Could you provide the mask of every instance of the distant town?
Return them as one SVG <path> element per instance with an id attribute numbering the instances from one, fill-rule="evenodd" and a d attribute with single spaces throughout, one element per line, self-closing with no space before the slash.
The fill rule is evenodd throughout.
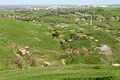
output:
<path id="1" fill-rule="evenodd" d="M 69 9 L 67 8 L 71 9 L 69 8 L 74 9 L 86 8 L 95 7 L 119 7 L 120 5 L 0 5 L 0 11 L 4 12 L 5 11 L 31 11 L 35 10 L 46 9 L 46 10 L 51 9 Z"/>

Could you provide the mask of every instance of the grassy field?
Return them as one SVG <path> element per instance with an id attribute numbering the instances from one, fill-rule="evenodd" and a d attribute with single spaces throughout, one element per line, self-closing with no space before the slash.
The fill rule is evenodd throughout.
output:
<path id="1" fill-rule="evenodd" d="M 52 36 L 49 32 L 48 28 L 46 26 L 38 24 L 31 23 L 20 21 L 13 20 L 9 19 L 0 19 L 0 68 L 3 67 L 5 67 L 6 63 L 3 62 L 6 62 L 13 57 L 14 58 L 15 56 L 12 48 L 11 47 L 12 44 L 14 44 L 19 47 L 31 46 L 31 53 L 32 53 L 39 56 L 43 55 L 48 58 L 46 59 L 51 59 L 52 55 L 49 53 L 53 53 L 50 51 L 59 51 L 60 49 L 59 43 L 55 42 L 52 38 Z"/>
<path id="2" fill-rule="evenodd" d="M 117 67 L 108 66 L 94 65 L 90 65 L 79 64 L 75 65 L 64 66 L 58 67 L 51 67 L 41 68 L 43 69 L 39 68 L 34 68 L 28 69 L 18 70 L 4 71 L 0 71 L 0 80 L 119 80 L 120 78 L 120 67 L 115 68 Z"/>
<path id="3" fill-rule="evenodd" d="M 64 11 L 58 14 L 62 14 L 60 16 L 56 15 L 54 11 L 52 12 L 48 10 L 40 10 L 42 11 L 24 12 L 20 13 L 23 14 L 27 14 L 24 16 L 26 16 L 25 20 L 23 19 L 19 20 L 4 18 L 0 18 L 0 80 L 119 80 L 120 78 L 120 67 L 115 67 L 111 65 L 114 63 L 120 63 L 120 55 L 119 57 L 120 51 L 120 22 L 118 21 L 109 21 L 111 20 L 99 21 L 93 20 L 93 25 L 91 26 L 89 25 L 91 21 L 87 20 L 80 20 L 76 21 L 76 16 L 78 16 L 79 15 L 72 14 L 73 10 Z M 112 8 L 112 9 L 107 8 L 103 9 L 99 8 L 95 9 L 97 15 L 101 14 L 105 16 L 110 12 L 112 13 L 108 15 L 108 17 L 115 16 L 119 11 L 118 7 L 117 9 Z M 113 55 L 99 55 L 100 51 L 97 48 L 101 46 L 99 45 L 106 45 L 111 48 L 112 54 Z M 29 54 L 28 52 L 25 56 L 19 54 L 18 50 L 22 48 L 26 48 L 24 47 L 29 46 Z M 21 63 L 23 67 L 20 69 L 19 65 L 17 64 Z M 87 13 L 91 13 L 91 9 L 87 11 L 89 12 Z M 17 59 L 19 61 L 16 63 Z M 7 13 L 5 14 L 9 14 L 11 13 Z M 33 18 L 33 14 L 35 15 Z M 38 17 L 39 19 L 35 18 Z M 5 13 L 0 13 L 3 14 Z"/>
<path id="4" fill-rule="evenodd" d="M 20 70 L 12 69 L 14 70 L 5 69 L 7 68 L 6 61 L 6 60 L 10 58 L 10 59 L 15 57 L 14 53 L 10 45 L 14 42 L 17 46 L 22 47 L 30 45 L 32 47 L 32 51 L 31 52 L 39 58 L 41 58 L 41 56 L 43 56 L 49 61 L 58 61 L 58 64 L 61 64 L 61 61 L 60 61 L 62 57 L 57 55 L 56 57 L 56 53 L 52 51 L 55 51 L 60 52 L 61 48 L 60 43 L 55 39 L 53 39 L 49 29 L 51 27 L 46 24 L 35 23 L 31 23 L 27 22 L 14 20 L 10 19 L 0 19 L 0 50 L 0 69 L 1 67 L 0 74 L 0 80 L 46 80 L 119 80 L 120 73 L 120 69 L 119 67 L 115 67 L 104 65 L 100 65 L 100 59 L 99 61 L 100 56 L 97 54 L 93 54 L 88 56 L 84 56 L 80 55 L 75 57 L 68 57 L 64 58 L 66 59 L 71 63 L 70 65 L 64 66 L 54 67 L 56 66 L 50 67 L 42 67 L 44 68 L 38 67 L 25 67 L 24 69 Z M 67 25 L 70 26 L 64 29 L 62 28 L 58 29 L 58 32 L 60 32 L 60 34 L 66 36 L 63 38 L 68 39 L 70 38 L 70 30 L 74 30 L 79 31 L 83 30 L 83 33 L 88 33 L 98 39 L 100 41 L 99 42 L 95 44 L 103 43 L 108 44 L 108 42 L 111 47 L 115 47 L 117 49 L 119 45 L 115 45 L 116 37 L 113 39 L 114 37 L 112 33 L 112 31 L 109 35 L 107 32 L 104 32 L 104 28 L 103 26 L 101 27 L 103 24 L 97 23 L 95 21 L 95 25 L 100 27 L 102 28 L 98 31 L 95 31 L 92 27 L 81 25 L 86 23 L 82 22 L 82 23 Z M 74 47 L 78 48 L 84 46 L 88 48 L 90 47 L 92 42 L 88 40 L 76 40 L 71 43 L 71 45 Z M 85 64 L 80 64 L 82 63 L 86 63 L 88 62 L 93 64 L 95 65 Z M 112 27 L 116 29 L 118 27 Z M 37 51 L 34 51 L 34 49 L 37 49 Z M 71 60 L 75 60 L 72 62 L 71 61 Z M 78 64 L 75 65 L 75 62 L 76 63 Z M 108 24 L 104 23 L 106 25 Z M 117 24 L 116 24 L 116 25 L 120 26 Z M 73 65 L 71 65 L 72 63 L 73 63 Z"/>
<path id="5" fill-rule="evenodd" d="M 44 56 L 49 60 L 58 60 L 62 58 L 62 57 L 58 55 L 61 53 L 62 49 L 60 42 L 59 44 L 59 39 L 56 39 L 52 37 L 52 33 L 51 29 L 55 29 L 54 28 L 46 24 L 25 22 L 23 21 L 8 19 L 0 19 L 0 46 L 0 52 L 1 54 L 0 59 L 1 59 L 0 63 L 4 62 L 5 60 L 9 58 L 14 57 L 13 49 L 11 47 L 12 44 L 14 44 L 19 47 L 31 46 L 31 53 L 32 53 L 38 56 Z M 63 47 L 66 47 L 66 45 L 69 45 L 69 47 L 78 48 L 86 47 L 88 49 L 92 51 L 93 51 L 89 56 L 87 61 L 85 60 L 87 59 L 85 55 L 85 57 L 81 55 L 77 56 L 76 60 L 78 59 L 77 63 L 87 63 L 88 60 L 91 63 L 101 63 L 99 62 L 99 58 L 100 56 L 95 51 L 94 53 L 94 48 L 101 44 L 106 44 L 115 49 L 114 52 L 114 53 L 118 53 L 115 50 L 118 50 L 120 45 L 118 44 L 119 42 L 115 39 L 117 38 L 116 34 L 119 35 L 119 31 L 118 33 L 117 31 L 115 35 L 113 31 L 119 29 L 119 23 L 114 24 L 116 23 L 115 22 L 109 27 L 110 26 L 106 23 L 102 22 L 101 23 L 97 22 L 94 23 L 95 26 L 99 26 L 96 28 L 85 25 L 87 22 L 81 22 L 77 24 L 68 24 L 67 27 L 63 28 L 60 28 L 56 29 L 59 34 L 60 35 L 65 36 L 61 39 L 65 39 L 67 40 L 71 39 L 71 34 L 75 32 L 81 32 L 86 35 L 87 34 L 89 34 L 88 38 L 90 36 L 91 36 L 98 40 L 98 42 L 88 39 L 77 39 L 72 41 L 72 42 L 65 45 L 63 45 Z M 74 57 L 68 58 L 70 57 L 65 57 L 65 59 L 67 59 L 71 61 L 73 58 Z M 111 30 L 111 32 L 105 32 L 105 30 L 109 30 L 109 28 L 113 28 Z M 114 28 L 113 24 L 117 25 Z M 97 28 L 101 28 L 98 31 Z M 73 30 L 74 30 L 74 32 L 70 32 Z M 107 28 L 105 27 L 108 26 Z M 118 61 L 117 59 L 116 61 Z M 92 47 L 93 46 L 95 47 Z"/>

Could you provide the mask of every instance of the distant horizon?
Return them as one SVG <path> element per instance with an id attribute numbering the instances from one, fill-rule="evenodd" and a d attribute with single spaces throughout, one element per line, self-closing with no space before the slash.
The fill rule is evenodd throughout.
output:
<path id="1" fill-rule="evenodd" d="M 5 4 L 1 5 L 0 3 L 0 6 L 41 6 L 54 5 L 120 5 L 120 4 Z"/>
<path id="2" fill-rule="evenodd" d="M 117 1 L 113 0 L 23 0 L 25 1 L 21 0 L 1 0 L 0 5 L 94 5 L 98 4 L 96 5 L 103 4 L 109 5 L 110 3 L 110 5 L 113 4 L 120 4 L 120 0 L 115 0 Z"/>

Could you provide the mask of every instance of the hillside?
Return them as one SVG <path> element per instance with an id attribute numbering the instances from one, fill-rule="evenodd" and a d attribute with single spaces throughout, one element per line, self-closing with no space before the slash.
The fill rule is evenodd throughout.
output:
<path id="1" fill-rule="evenodd" d="M 14 49 L 11 47 L 15 45 L 19 48 L 25 47 L 26 46 L 30 46 L 31 48 L 31 53 L 37 55 L 46 56 L 46 58 L 50 58 L 54 56 L 55 57 L 59 57 L 72 60 L 75 56 L 76 58 L 80 59 L 83 58 L 81 61 L 78 60 L 76 63 L 100 63 L 99 58 L 100 58 L 99 51 L 94 50 L 101 45 L 103 44 L 111 47 L 114 54 L 113 55 L 115 56 L 119 54 L 115 54 L 119 51 L 119 45 L 120 47 L 119 40 L 116 38 L 120 38 L 116 35 L 119 35 L 119 32 L 116 31 L 119 29 L 119 23 L 114 22 L 111 24 L 112 23 L 108 23 L 100 22 L 102 23 L 96 22 L 94 22 L 94 26 L 92 27 L 91 28 L 88 24 L 87 26 L 87 22 L 81 22 L 77 24 L 62 24 L 56 25 L 59 27 L 52 27 L 48 25 L 37 23 L 32 22 L 32 23 L 21 21 L 14 20 L 8 19 L 1 19 L 0 22 L 1 23 L 0 26 L 1 30 L 0 33 L 1 39 L 0 37 L 1 43 L 1 61 L 2 63 L 4 59 L 6 56 L 6 58 L 14 55 Z M 73 54 L 69 54 L 69 49 L 78 51 L 78 53 L 76 52 Z M 91 61 L 89 62 L 88 62 L 82 57 L 85 57 L 84 54 L 88 54 L 88 61 Z M 60 56 L 55 56 L 57 54 Z M 116 60 L 115 62 L 118 61 L 120 60 Z M 113 24 L 115 24 L 115 28 L 114 26 Z M 72 62 L 75 63 L 74 61 Z M 66 54 L 66 58 L 65 56 Z M 95 61 L 94 59 L 95 57 Z"/>
<path id="2" fill-rule="evenodd" d="M 12 47 L 12 45 L 15 45 L 20 48 L 27 46 L 30 46 L 31 48 L 31 53 L 37 55 L 43 55 L 47 57 L 48 58 L 52 58 L 49 56 L 53 56 L 51 55 L 47 54 L 51 52 L 48 51 L 58 51 L 60 50 L 59 43 L 55 42 L 52 38 L 51 34 L 49 34 L 49 31 L 47 27 L 43 25 L 31 23 L 20 21 L 8 19 L 0 19 L 0 66 L 1 66 L 0 68 L 6 67 L 2 64 L 6 65 L 7 60 L 11 59 L 13 56 L 13 58 L 15 57 L 14 50 Z"/>
<path id="3" fill-rule="evenodd" d="M 56 14 L 56 10 L 46 10 L 26 12 L 18 12 L 18 14 L 23 15 L 25 15 L 20 17 L 22 18 L 11 19 L 13 18 L 6 18 L 6 16 L 10 16 L 9 14 L 13 15 L 13 14 L 6 12 L 0 14 L 2 14 L 6 13 L 4 18 L 0 18 L 0 80 L 37 80 L 41 79 L 46 80 L 82 80 L 80 79 L 87 80 L 118 80 L 120 75 L 120 39 L 120 21 L 119 14 L 116 16 L 119 12 L 119 8 L 96 8 L 94 9 L 95 13 L 94 17 L 91 11 L 92 11 L 91 7 L 90 9 L 83 10 L 74 12 L 74 10 L 69 10 L 64 9 L 60 11 Z M 91 15 L 92 17 L 92 22 L 91 19 Z"/>

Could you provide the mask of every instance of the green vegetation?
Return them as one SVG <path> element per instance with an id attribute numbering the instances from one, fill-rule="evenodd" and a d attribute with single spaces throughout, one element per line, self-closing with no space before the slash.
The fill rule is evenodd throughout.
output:
<path id="1" fill-rule="evenodd" d="M 38 79 L 47 80 L 119 80 L 120 76 L 120 68 L 116 67 L 118 68 L 106 66 L 94 65 L 85 65 L 81 64 L 79 65 L 72 65 L 60 67 L 45 68 L 41 69 L 37 68 L 26 69 L 24 70 L 8 71 L 1 71 L 0 74 L 1 74 L 0 77 L 2 80 L 14 80 L 12 79 L 17 80 L 40 80 Z"/>
<path id="2" fill-rule="evenodd" d="M 16 15 L 16 16 L 6 18 L 5 15 L 11 15 L 15 15 L 15 12 L 0 12 L 0 15 L 4 15 L 0 19 L 0 80 L 40 80 L 38 79 L 47 80 L 120 80 L 120 55 L 119 57 L 120 51 L 120 19 L 119 8 L 90 8 L 88 9 L 74 10 L 70 9 L 66 10 L 67 9 L 59 10 L 58 12 L 55 10 L 42 10 L 27 12 L 16 12 Z M 21 17 L 17 17 L 18 15 L 22 15 Z M 92 26 L 91 23 L 91 17 L 92 19 Z M 116 63 L 117 65 L 119 67 L 116 67 Z"/>
<path id="3" fill-rule="evenodd" d="M 59 43 L 55 42 L 52 38 L 52 36 L 53 35 L 49 34 L 49 30 L 44 26 L 46 25 L 39 25 L 34 23 L 30 23 L 26 22 L 13 20 L 9 19 L 1 19 L 0 22 L 1 23 L 0 26 L 0 42 L 1 40 L 0 45 L 1 45 L 0 48 L 1 49 L 0 52 L 1 53 L 0 60 L 1 58 L 0 62 L 1 64 L 0 66 L 2 66 L 2 64 L 7 64 L 3 61 L 7 61 L 5 60 L 11 58 L 11 56 L 14 56 L 14 53 L 12 49 L 11 45 L 14 44 L 19 47 L 30 46 L 31 46 L 32 50 L 31 53 L 38 55 L 43 55 L 41 54 L 48 56 L 49 59 L 49 57 L 52 58 L 49 56 L 48 55 L 51 53 L 48 51 L 59 51 L 60 49 Z"/>

